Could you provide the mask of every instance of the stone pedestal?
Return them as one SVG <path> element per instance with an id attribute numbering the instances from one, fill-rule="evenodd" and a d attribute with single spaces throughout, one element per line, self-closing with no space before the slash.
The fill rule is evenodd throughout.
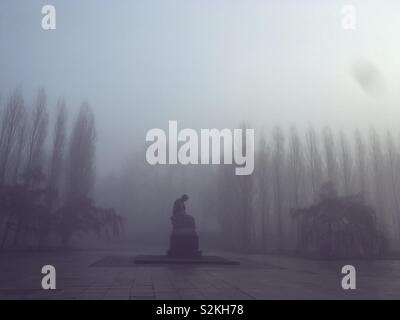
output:
<path id="1" fill-rule="evenodd" d="M 172 233 L 170 237 L 170 247 L 167 253 L 168 256 L 173 257 L 180 257 L 184 258 L 191 257 L 197 257 L 201 256 L 201 251 L 199 251 L 199 241 L 198 236 L 195 229 L 195 224 L 194 219 L 191 215 L 183 214 L 181 215 L 176 215 L 171 218 L 173 227 Z"/>
<path id="2" fill-rule="evenodd" d="M 167 254 L 172 257 L 196 257 L 201 256 L 201 251 L 198 250 L 199 247 L 198 242 L 198 238 L 197 234 L 192 232 L 178 231 L 173 231 L 170 237 L 170 248 Z"/>

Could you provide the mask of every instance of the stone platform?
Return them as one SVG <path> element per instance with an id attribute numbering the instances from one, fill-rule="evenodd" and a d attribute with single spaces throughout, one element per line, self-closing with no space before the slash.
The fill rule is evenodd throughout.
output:
<path id="1" fill-rule="evenodd" d="M 240 264 L 240 262 L 227 259 L 217 256 L 209 256 L 187 257 L 183 258 L 179 257 L 172 257 L 165 255 L 137 255 L 134 260 L 136 264 L 194 264 L 217 265 L 236 265 Z"/>
<path id="2" fill-rule="evenodd" d="M 240 264 L 240 262 L 227 259 L 217 256 L 208 256 L 190 257 L 184 258 L 170 257 L 166 255 L 138 255 L 134 257 L 130 256 L 107 256 L 94 263 L 89 266 L 94 267 L 133 267 L 137 264 L 170 264 L 177 265 L 175 264 L 196 265 L 196 264 L 203 265 L 236 265 Z"/>

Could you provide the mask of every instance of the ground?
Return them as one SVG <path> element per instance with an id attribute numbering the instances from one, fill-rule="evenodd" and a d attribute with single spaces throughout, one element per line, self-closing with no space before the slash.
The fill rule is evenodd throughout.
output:
<path id="1" fill-rule="evenodd" d="M 25 252 L 0 252 L 0 299 L 361 299 L 400 299 L 400 261 L 389 260 L 383 261 L 342 261 L 338 262 L 316 261 L 279 256 L 263 255 L 242 255 L 224 252 L 211 253 L 239 261 L 241 265 L 223 266 L 136 265 L 129 267 L 94 267 L 89 265 L 105 257 L 118 255 L 133 256 L 137 254 L 160 253 L 156 250 L 132 252 L 128 250 L 112 250 L 78 250 L 60 253 L 50 252 L 29 253 Z M 353 264 L 357 271 L 357 290 L 342 290 L 341 285 L 341 267 L 346 264 Z M 47 264 L 55 265 L 57 275 L 57 290 L 41 290 L 41 267 Z"/>

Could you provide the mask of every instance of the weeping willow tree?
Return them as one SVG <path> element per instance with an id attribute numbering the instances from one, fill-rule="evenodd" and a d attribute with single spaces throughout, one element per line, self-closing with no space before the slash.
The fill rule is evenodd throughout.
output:
<path id="1" fill-rule="evenodd" d="M 70 239 L 75 236 L 91 233 L 100 238 L 104 238 L 108 240 L 119 235 L 122 230 L 122 218 L 111 208 L 103 208 L 94 205 L 91 199 L 84 197 L 72 202 L 66 203 L 58 209 L 52 210 L 47 204 L 46 200 L 51 194 L 53 189 L 31 189 L 26 187 L 26 185 L 0 186 L 0 221 L 4 225 L 0 231 L 0 248 L 9 247 L 39 247 L 59 245 L 67 245 Z"/>
<path id="2" fill-rule="evenodd" d="M 67 245 L 72 237 L 74 235 L 78 236 L 83 234 L 92 233 L 99 237 L 103 237 L 109 239 L 119 235 L 122 230 L 122 218 L 111 208 L 103 208 L 95 206 L 90 198 L 83 197 L 72 202 L 68 202 L 58 210 L 58 215 L 60 218 L 60 231 L 62 244 Z"/>
<path id="3" fill-rule="evenodd" d="M 383 254 L 386 246 L 385 241 L 381 233 L 377 228 L 376 217 L 374 210 L 365 204 L 362 196 L 356 195 L 342 197 L 338 197 L 331 183 L 327 183 L 321 189 L 319 202 L 309 207 L 294 210 L 292 213 L 299 226 L 300 235 L 297 250 L 300 255 L 310 257 L 333 259 L 342 258 L 372 258 Z"/>

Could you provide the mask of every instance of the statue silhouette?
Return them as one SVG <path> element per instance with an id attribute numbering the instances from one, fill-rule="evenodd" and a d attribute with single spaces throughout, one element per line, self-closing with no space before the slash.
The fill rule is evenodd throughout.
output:
<path id="1" fill-rule="evenodd" d="M 168 252 L 168 256 L 177 257 L 192 257 L 201 256 L 201 251 L 198 250 L 198 237 L 196 231 L 195 223 L 195 219 L 190 215 L 186 213 L 186 209 L 185 202 L 190 198 L 185 194 L 179 198 L 175 200 L 173 207 L 173 213 L 171 218 L 172 226 L 172 233 L 170 237 L 170 248 Z"/>

